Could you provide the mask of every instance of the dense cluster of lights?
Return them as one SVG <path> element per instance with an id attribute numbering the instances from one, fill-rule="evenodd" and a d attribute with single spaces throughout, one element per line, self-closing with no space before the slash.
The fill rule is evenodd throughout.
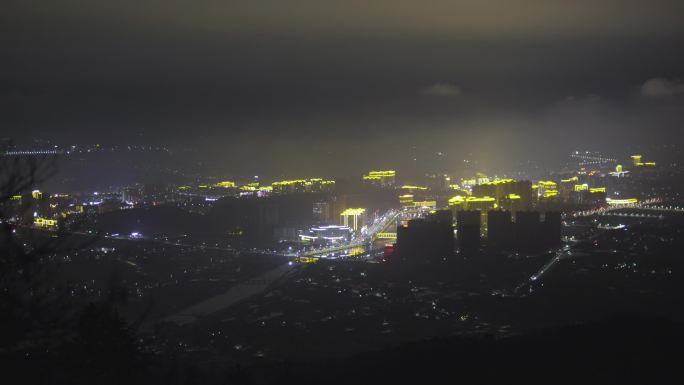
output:
<path id="1" fill-rule="evenodd" d="M 492 181 L 488 181 L 483 183 L 479 183 L 479 184 L 486 185 L 497 185 L 511 183 L 515 182 L 515 180 L 510 178 L 502 178 L 500 179 L 496 179 Z"/>
<path id="2" fill-rule="evenodd" d="M 45 227 L 49 228 L 56 227 L 57 225 L 57 220 L 40 217 L 36 217 L 34 220 L 34 225 L 41 227 Z"/>
<path id="3" fill-rule="evenodd" d="M 272 187 L 277 187 L 298 185 L 303 186 L 311 186 L 317 184 L 324 185 L 328 185 L 335 184 L 335 180 L 324 180 L 320 178 L 312 178 L 310 179 L 304 179 L 286 180 L 276 181 L 271 184 Z"/>
<path id="4" fill-rule="evenodd" d="M 448 202 L 449 205 L 455 205 L 463 203 L 490 202 L 495 202 L 496 200 L 495 198 L 488 196 L 477 197 L 473 196 L 464 196 L 458 195 L 449 199 Z"/>

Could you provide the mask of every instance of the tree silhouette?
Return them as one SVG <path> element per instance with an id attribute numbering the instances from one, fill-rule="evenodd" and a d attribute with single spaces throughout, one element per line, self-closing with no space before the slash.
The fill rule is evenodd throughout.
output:
<path id="1" fill-rule="evenodd" d="M 144 376 L 149 362 L 134 331 L 118 313 L 116 307 L 123 291 L 114 284 L 109 290 L 109 294 L 103 301 L 88 304 L 82 309 L 51 288 L 51 276 L 44 271 L 46 257 L 59 251 L 77 249 L 85 245 L 67 244 L 63 236 L 32 238 L 32 232 L 22 226 L 21 218 L 30 207 L 15 204 L 16 197 L 28 195 L 32 189 L 54 175 L 57 170 L 55 158 L 44 156 L 18 157 L 0 156 L 0 363 L 3 367 L 1 376 L 23 383 L 39 384 L 44 383 L 122 384 L 149 383 Z"/>

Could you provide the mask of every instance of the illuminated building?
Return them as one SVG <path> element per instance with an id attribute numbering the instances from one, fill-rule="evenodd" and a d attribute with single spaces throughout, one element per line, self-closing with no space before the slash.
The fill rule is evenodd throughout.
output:
<path id="1" fill-rule="evenodd" d="M 507 209 L 522 210 L 526 210 L 530 208 L 532 204 L 532 184 L 528 181 L 517 181 L 513 179 L 506 178 L 504 179 L 499 179 L 482 184 L 473 187 L 472 192 L 473 196 L 478 196 L 493 197 L 496 205 L 492 207 L 481 208 L 486 209 L 496 208 L 503 205 L 505 200 L 510 203 L 511 194 L 516 197 L 516 207 L 504 207 Z"/>
<path id="2" fill-rule="evenodd" d="M 512 194 L 505 195 L 500 201 L 498 208 L 506 210 L 513 212 L 516 212 L 523 209 L 522 199 L 520 195 L 511 193 Z"/>
<path id="3" fill-rule="evenodd" d="M 454 241 L 452 219 L 452 212 L 449 210 L 440 210 L 428 215 L 423 219 L 415 219 L 411 220 L 405 225 L 397 226 L 397 239 L 396 248 L 398 259 L 405 261 L 439 261 L 452 255 L 454 248 Z"/>
<path id="4" fill-rule="evenodd" d="M 271 184 L 272 191 L 276 193 L 286 193 L 309 192 L 318 192 L 323 191 L 335 184 L 335 180 L 326 180 L 319 178 L 312 178 L 308 179 L 285 180 L 276 181 Z"/>
<path id="5" fill-rule="evenodd" d="M 34 225 L 39 227 L 48 228 L 53 228 L 57 227 L 57 220 L 40 217 L 36 217 L 34 220 Z"/>
<path id="6" fill-rule="evenodd" d="M 448 200 L 448 204 L 452 209 L 457 210 L 483 210 L 485 211 L 496 207 L 496 199 L 490 196 L 464 196 L 458 195 L 453 197 Z"/>
<path id="7" fill-rule="evenodd" d="M 606 199 L 606 187 L 597 187 L 591 188 L 591 186 L 588 190 L 584 190 L 579 193 L 579 200 L 578 198 L 579 203 L 596 205 L 600 205 L 604 203 Z"/>
<path id="8" fill-rule="evenodd" d="M 652 167 L 656 166 L 656 162 L 651 161 L 645 162 L 642 161 L 642 155 L 632 155 L 631 157 L 633 164 L 634 167 L 644 167 L 644 166 L 648 167 Z"/>
<path id="9" fill-rule="evenodd" d="M 314 202 L 312 210 L 313 212 L 313 220 L 318 223 L 323 223 L 331 221 L 331 206 L 330 202 Z"/>
<path id="10" fill-rule="evenodd" d="M 41 199 L 42 197 L 42 192 L 38 190 L 33 190 L 31 194 L 34 200 L 35 199 Z"/>
<path id="11" fill-rule="evenodd" d="M 401 189 L 413 191 L 416 190 L 426 190 L 429 188 L 424 186 L 408 185 L 404 185 L 399 188 Z"/>
<path id="12" fill-rule="evenodd" d="M 457 239 L 461 250 L 475 250 L 479 248 L 480 244 L 481 222 L 481 212 L 473 210 L 473 211 L 456 211 Z"/>
<path id="13" fill-rule="evenodd" d="M 232 181 L 221 181 L 219 182 L 218 182 L 214 185 L 215 187 L 228 188 L 233 188 L 237 187 L 236 183 Z"/>
<path id="14" fill-rule="evenodd" d="M 409 207 L 414 206 L 414 200 L 413 202 L 414 195 L 412 194 L 404 194 L 399 196 L 399 201 L 402 207 Z"/>
<path id="15" fill-rule="evenodd" d="M 394 186 L 395 182 L 396 170 L 377 170 L 375 171 L 371 171 L 367 174 L 363 175 L 363 181 L 370 184 L 380 187 L 389 187 Z"/>
<path id="16" fill-rule="evenodd" d="M 296 261 L 302 263 L 314 263 L 318 262 L 320 258 L 318 257 L 311 257 L 303 256 L 299 256 L 295 258 Z"/>
<path id="17" fill-rule="evenodd" d="M 298 236 L 302 241 L 313 244 L 317 246 L 322 246 L 334 245 L 338 243 L 347 242 L 351 239 L 351 234 L 352 230 L 347 226 L 337 225 L 328 225 L 322 226 L 313 227 L 306 232 Z"/>
<path id="18" fill-rule="evenodd" d="M 538 183 L 532 186 L 533 190 L 536 187 L 537 198 L 548 198 L 553 197 L 558 195 L 557 183 L 553 181 L 538 181 Z"/>
<path id="19" fill-rule="evenodd" d="M 570 200 L 573 192 L 574 192 L 575 185 L 579 179 L 577 176 L 575 176 L 565 179 L 561 179 L 558 187 L 558 191 L 561 198 L 565 201 Z"/>
<path id="20" fill-rule="evenodd" d="M 632 205 L 638 203 L 638 200 L 635 198 L 618 199 L 606 198 L 606 202 L 610 205 L 618 206 L 625 205 Z"/>
<path id="21" fill-rule="evenodd" d="M 575 184 L 574 187 L 574 191 L 577 192 L 584 191 L 588 190 L 589 187 L 588 184 L 584 183 L 585 184 Z"/>
<path id="22" fill-rule="evenodd" d="M 436 209 L 437 203 L 435 200 L 426 200 L 422 201 L 413 201 L 414 207 L 426 208 L 431 209 Z"/>
<path id="23" fill-rule="evenodd" d="M 467 190 L 471 190 L 475 186 L 496 182 L 503 179 L 496 179 L 493 181 L 488 177 L 484 174 L 480 173 L 476 173 L 476 176 L 473 178 L 465 178 L 461 179 L 461 185 Z"/>
<path id="24" fill-rule="evenodd" d="M 463 187 L 463 188 L 467 190 L 471 190 L 473 186 L 477 185 L 477 180 L 476 178 L 472 178 L 470 179 L 461 179 L 461 184 Z"/>
<path id="25" fill-rule="evenodd" d="M 366 208 L 349 208 L 340 213 L 341 219 L 341 223 L 345 226 L 350 227 L 354 231 L 358 231 L 359 228 L 362 227 L 365 221 L 365 216 Z"/>

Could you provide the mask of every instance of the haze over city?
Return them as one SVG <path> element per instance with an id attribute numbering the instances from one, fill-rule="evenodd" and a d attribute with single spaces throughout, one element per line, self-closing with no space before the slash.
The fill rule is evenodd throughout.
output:
<path id="1" fill-rule="evenodd" d="M 451 0 L 312 1 L 122 0 L 7 1 L 0 13 L 0 309 L 0 381 L 4 383 L 218 384 L 436 382 L 448 377 L 468 383 L 528 382 L 581 383 L 674 383 L 681 374 L 671 349 L 682 346 L 684 262 L 681 258 L 684 223 L 684 2 L 677 0 Z"/>

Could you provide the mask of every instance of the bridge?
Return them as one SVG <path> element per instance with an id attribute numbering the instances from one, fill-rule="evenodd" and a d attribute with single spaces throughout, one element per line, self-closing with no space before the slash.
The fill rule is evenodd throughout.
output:
<path id="1" fill-rule="evenodd" d="M 297 256 L 306 258 L 325 255 L 355 248 L 370 248 L 375 240 L 382 239 L 396 239 L 397 236 L 395 231 L 389 231 L 391 227 L 395 226 L 398 219 L 403 216 L 412 217 L 421 216 L 424 210 L 417 208 L 410 208 L 407 210 L 398 210 L 392 209 L 380 217 L 361 233 L 359 238 L 353 239 L 350 242 L 326 248 L 311 250 L 299 253 Z"/>

